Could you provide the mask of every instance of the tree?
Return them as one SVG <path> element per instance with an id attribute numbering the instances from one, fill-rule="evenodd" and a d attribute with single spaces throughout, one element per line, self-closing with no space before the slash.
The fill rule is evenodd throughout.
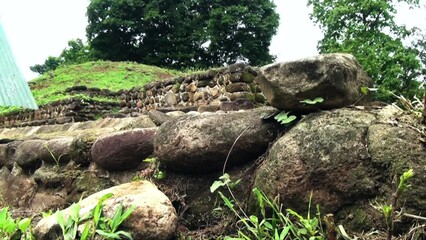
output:
<path id="1" fill-rule="evenodd" d="M 403 41 L 413 34 L 413 31 L 408 29 L 404 26 L 400 26 L 395 23 L 394 18 L 397 2 L 404 2 L 414 7 L 418 7 L 418 0 L 400 0 L 396 1 L 384 0 L 360 0 L 356 1 L 348 0 L 308 0 L 308 5 L 313 7 L 313 12 L 311 15 L 311 19 L 320 26 L 324 34 L 324 38 L 318 42 L 318 48 L 321 53 L 340 52 L 350 53 L 354 55 L 367 72 L 373 79 L 380 92 L 375 97 L 380 100 L 391 101 L 392 97 L 388 91 L 403 95 L 410 98 L 417 94 L 421 96 L 421 91 L 419 87 L 420 83 L 417 79 L 420 74 L 421 65 L 417 57 L 417 53 L 416 49 L 404 45 Z"/>
<path id="2" fill-rule="evenodd" d="M 93 60 L 95 60 L 92 56 L 89 45 L 85 45 L 81 39 L 74 39 L 76 40 L 72 40 L 68 41 L 68 47 L 63 50 L 60 56 L 63 60 L 63 64 L 67 65 L 72 64 L 77 64 L 87 62 Z"/>
<path id="3" fill-rule="evenodd" d="M 43 64 L 37 64 L 33 66 L 30 66 L 30 70 L 37 73 L 42 74 L 49 71 L 54 70 L 64 61 L 59 57 L 49 56 L 45 61 Z"/>
<path id="4" fill-rule="evenodd" d="M 179 69 L 186 68 L 203 68 L 244 61 L 256 65 L 270 63 L 273 59 L 268 50 L 272 36 L 276 33 L 279 17 L 271 0 L 247 0 L 232 1 L 207 0 L 92 0 L 88 7 L 87 14 L 89 22 L 87 33 L 90 44 L 96 57 L 101 59 L 117 61 L 129 60 L 154 65 Z"/>
<path id="5" fill-rule="evenodd" d="M 30 67 L 30 70 L 37 73 L 42 74 L 49 71 L 54 70 L 58 67 L 62 65 L 66 65 L 83 63 L 88 61 L 95 60 L 93 57 L 89 46 L 84 44 L 81 39 L 72 40 L 68 41 L 68 46 L 62 52 L 59 57 L 49 56 L 43 64 L 37 64 Z"/>

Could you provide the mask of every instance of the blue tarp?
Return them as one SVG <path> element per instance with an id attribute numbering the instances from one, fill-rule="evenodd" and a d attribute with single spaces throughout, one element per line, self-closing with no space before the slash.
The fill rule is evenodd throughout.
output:
<path id="1" fill-rule="evenodd" d="M 34 109 L 38 109 L 37 105 L 31 92 L 27 82 L 25 80 L 22 73 L 16 64 L 15 59 L 9 44 L 6 37 L 5 33 L 0 22 L 0 106 L 18 106 L 26 108 Z"/>

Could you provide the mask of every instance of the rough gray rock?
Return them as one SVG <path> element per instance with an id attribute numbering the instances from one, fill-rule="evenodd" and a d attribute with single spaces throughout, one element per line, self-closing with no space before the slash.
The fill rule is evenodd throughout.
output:
<path id="1" fill-rule="evenodd" d="M 363 70 L 361 66 L 353 56 L 348 54 L 325 54 L 314 57 L 291 62 L 280 63 L 268 65 L 261 68 L 261 74 L 256 78 L 263 92 L 271 106 L 284 110 L 302 112 L 311 112 L 320 109 L 331 109 L 344 107 L 355 103 L 360 104 L 369 99 L 361 93 L 360 88 L 364 86 L 372 86 L 372 81 Z M 300 102 L 306 99 L 314 99 L 318 97 L 322 97 L 324 102 L 312 105 L 308 105 Z"/>
<path id="2" fill-rule="evenodd" d="M 171 171 L 179 171 L 196 173 L 222 169 L 227 155 L 236 139 L 242 134 L 236 143 L 231 152 L 227 165 L 230 166 L 251 161 L 256 159 L 265 152 L 269 145 L 277 136 L 279 124 L 274 121 L 266 122 L 261 119 L 261 115 L 276 110 L 271 108 L 262 108 L 248 111 L 223 114 L 214 113 L 182 117 L 165 123 L 160 127 L 155 138 L 155 154 L 161 162 Z"/>
<path id="3" fill-rule="evenodd" d="M 0 167 L 6 166 L 10 171 L 12 169 L 14 161 L 14 156 L 16 149 L 22 142 L 23 141 L 12 141 L 12 142 L 1 144 L 0 145 Z"/>
<path id="4" fill-rule="evenodd" d="M 366 136 L 369 126 L 375 119 L 374 115 L 360 111 L 338 110 L 331 112 L 323 112 L 311 115 L 302 120 L 281 138 L 276 141 L 269 151 L 268 155 L 257 172 L 256 176 L 255 185 L 270 195 L 280 195 L 286 207 L 294 207 L 305 210 L 306 205 L 299 205 L 308 201 L 311 190 L 313 191 L 315 203 L 320 203 L 322 208 L 332 212 L 337 210 L 345 203 L 349 203 L 361 196 L 372 196 L 376 188 L 374 172 L 367 171 L 369 164 L 369 156 L 366 144 Z"/>
<path id="5" fill-rule="evenodd" d="M 107 170 L 113 170 L 118 171 L 123 170 L 127 170 L 135 168 L 146 158 L 150 156 L 153 152 L 153 143 L 156 132 L 156 128 L 145 128 L 143 129 L 136 129 L 117 132 L 99 137 L 93 145 L 91 149 L 91 155 L 94 162 L 99 166 Z"/>
<path id="6" fill-rule="evenodd" d="M 15 163 L 13 168 L 11 172 L 5 167 L 1 170 L 0 177 L 0 198 L 3 204 L 7 206 L 16 207 L 28 207 L 34 195 L 37 190 L 37 185 L 33 179 L 27 177 L 23 170 Z"/>
<path id="7" fill-rule="evenodd" d="M 426 175 L 421 173 L 425 171 L 426 161 L 426 152 L 419 141 L 421 134 L 408 127 L 379 123 L 378 116 L 382 115 L 380 121 L 384 120 L 384 115 L 349 109 L 339 109 L 308 115 L 271 146 L 267 155 L 256 173 L 254 187 L 261 189 L 271 198 L 280 195 L 281 202 L 285 207 L 304 212 L 308 205 L 309 197 L 312 191 L 313 197 L 312 204 L 320 204 L 322 213 L 333 213 L 341 219 L 345 218 L 345 228 L 361 230 L 368 230 L 372 227 L 380 228 L 381 217 L 379 212 L 374 209 L 368 204 L 376 199 L 388 199 L 391 194 L 391 181 L 395 173 L 399 175 L 405 170 L 412 167 L 417 174 L 412 187 L 404 197 L 405 207 L 417 213 L 426 211 L 426 189 L 424 185 Z M 356 216 L 348 220 L 347 215 Z"/>
<path id="8" fill-rule="evenodd" d="M 81 207 L 80 212 L 80 217 L 84 216 L 95 207 L 101 197 L 109 193 L 114 193 L 113 197 L 109 198 L 104 202 L 103 215 L 111 218 L 121 202 L 125 210 L 132 206 L 136 206 L 135 210 L 123 223 L 120 229 L 130 232 L 134 239 L 141 239 L 152 240 L 163 239 L 167 240 L 172 238 L 177 226 L 177 214 L 172 204 L 168 198 L 151 183 L 147 181 L 135 181 L 103 190 L 84 199 L 79 203 Z M 34 233 L 37 239 L 44 240 L 54 239 L 60 233 L 60 229 L 57 223 L 57 218 L 55 214 L 41 220 L 34 229 Z M 70 207 L 62 211 L 65 221 L 70 215 Z"/>
<path id="9" fill-rule="evenodd" d="M 70 136 L 65 138 L 52 139 L 47 142 L 45 148 L 42 153 L 43 154 L 41 157 L 44 162 L 50 164 L 64 164 L 68 163 L 71 159 L 80 159 L 80 150 L 75 148 L 78 146 L 74 143 L 79 140 Z M 44 150 L 48 150 L 47 152 Z"/>
<path id="10" fill-rule="evenodd" d="M 158 126 L 162 124 L 167 121 L 171 120 L 172 118 L 164 113 L 154 109 L 153 109 L 148 112 L 148 115 L 157 126 Z"/>
<path id="11" fill-rule="evenodd" d="M 42 156 L 46 156 L 50 155 L 46 147 L 47 141 L 43 140 L 29 140 L 22 142 L 17 148 L 15 154 L 15 160 L 19 166 L 25 169 L 32 169 L 34 170 L 41 166 L 42 162 Z"/>

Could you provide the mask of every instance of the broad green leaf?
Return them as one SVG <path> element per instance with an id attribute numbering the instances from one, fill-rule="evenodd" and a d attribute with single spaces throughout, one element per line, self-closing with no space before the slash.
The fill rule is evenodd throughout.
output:
<path id="1" fill-rule="evenodd" d="M 251 222 L 256 224 L 257 225 L 258 224 L 258 220 L 257 216 L 252 215 L 249 217 Z"/>
<path id="2" fill-rule="evenodd" d="M 115 232 L 118 227 L 120 224 L 121 219 L 120 218 L 122 213 L 123 207 L 122 203 L 120 203 L 113 216 L 112 220 L 110 222 L 110 228 L 112 232 Z"/>
<path id="3" fill-rule="evenodd" d="M 267 229 L 272 230 L 274 229 L 271 223 L 267 221 L 264 221 L 264 224 L 263 224 Z"/>
<path id="4" fill-rule="evenodd" d="M 325 100 L 321 97 L 318 97 L 313 100 L 307 99 L 300 101 L 300 103 L 304 103 L 306 104 L 313 105 L 319 103 L 321 103 Z"/>
<path id="5" fill-rule="evenodd" d="M 362 94 L 367 95 L 369 91 L 369 88 L 365 86 L 364 86 L 360 88 Z"/>
<path id="6" fill-rule="evenodd" d="M 215 181 L 214 181 L 212 185 L 210 187 L 210 192 L 213 193 L 220 187 L 224 186 L 225 184 L 221 181 L 217 181 L 219 180 Z"/>
<path id="7" fill-rule="evenodd" d="M 65 230 L 66 227 L 64 222 L 64 218 L 63 215 L 61 211 L 57 211 L 56 214 L 56 219 L 58 223 L 61 228 L 63 234 L 67 233 L 66 232 L 66 228 Z"/>
<path id="8" fill-rule="evenodd" d="M 278 239 L 282 240 L 286 238 L 285 237 L 288 235 L 290 228 L 291 230 L 291 226 L 286 226 L 281 232 L 280 234 L 280 238 Z"/>
<path id="9" fill-rule="evenodd" d="M 11 219 L 7 222 L 5 229 L 4 230 L 10 235 L 12 235 L 15 231 L 17 227 L 17 224 L 13 221 L 15 220 Z"/>
<path id="10" fill-rule="evenodd" d="M 288 115 L 290 112 L 281 111 L 283 112 L 281 112 L 277 115 L 274 118 L 279 122 L 282 124 L 286 124 L 290 123 L 295 120 L 297 119 L 297 117 L 293 115 L 288 116 Z"/>
<path id="11" fill-rule="evenodd" d="M 120 226 L 123 221 L 124 221 L 133 213 L 137 206 L 135 205 L 133 205 L 129 208 L 121 215 L 119 224 Z"/>
<path id="12" fill-rule="evenodd" d="M 221 197 L 224 202 L 224 203 L 229 209 L 233 209 L 233 204 L 230 199 L 229 199 L 224 195 L 220 192 L 219 193 Z"/>
<path id="13" fill-rule="evenodd" d="M 81 240 L 85 240 L 88 239 L 89 235 L 90 227 L 90 223 L 88 222 L 87 221 L 81 235 Z"/>
<path id="14" fill-rule="evenodd" d="M 25 219 L 20 220 L 18 224 L 18 227 L 21 232 L 25 232 L 27 230 L 31 223 L 31 218 L 23 218 Z"/>
<path id="15" fill-rule="evenodd" d="M 155 158 L 146 158 L 146 159 L 142 161 L 148 163 L 153 163 L 157 162 L 157 159 Z"/>

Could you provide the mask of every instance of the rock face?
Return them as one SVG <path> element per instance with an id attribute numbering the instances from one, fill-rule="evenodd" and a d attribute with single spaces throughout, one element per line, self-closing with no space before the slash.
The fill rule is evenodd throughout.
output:
<path id="1" fill-rule="evenodd" d="M 312 114 L 302 120 L 293 128 L 271 146 L 268 154 L 256 173 L 254 187 L 261 189 L 272 198 L 279 194 L 284 207 L 306 211 L 311 190 L 313 194 L 313 204 L 320 204 L 322 213 L 334 213 L 345 212 L 344 216 L 355 215 L 354 211 L 365 211 L 360 214 L 367 218 L 354 218 L 352 224 L 345 220 L 345 228 L 348 224 L 350 229 L 366 230 L 380 221 L 380 213 L 366 213 L 367 209 L 371 209 L 368 203 L 376 198 L 385 199 L 391 195 L 391 181 L 394 174 L 400 175 L 405 170 L 412 167 L 418 173 L 413 183 L 415 187 L 404 196 L 405 206 L 418 213 L 426 210 L 425 205 L 419 204 L 426 201 L 426 175 L 422 174 L 426 165 L 426 154 L 419 141 L 420 137 L 419 133 L 405 126 L 396 127 L 378 121 L 375 114 L 362 111 L 346 109 L 341 109 Z M 358 206 L 354 209 L 350 210 L 345 206 Z"/>
<path id="2" fill-rule="evenodd" d="M 124 210 L 132 206 L 136 206 L 135 211 L 122 224 L 121 229 L 130 232 L 134 239 L 143 239 L 152 240 L 163 239 L 167 240 L 172 238 L 177 226 L 177 214 L 170 201 L 163 193 L 159 191 L 155 185 L 147 181 L 136 181 L 106 189 L 81 200 L 80 205 L 80 217 L 84 216 L 94 208 L 98 202 L 100 198 L 109 193 L 113 193 L 115 195 L 104 202 L 103 215 L 112 218 L 120 202 L 123 204 Z M 58 227 L 56 214 L 41 220 L 34 229 L 34 233 L 37 239 L 44 240 L 48 240 L 53 239 L 61 233 Z M 70 216 L 70 208 L 62 210 L 65 220 Z"/>
<path id="3" fill-rule="evenodd" d="M 372 86 L 372 80 L 366 74 L 358 62 L 352 55 L 346 54 L 325 54 L 292 62 L 280 63 L 268 65 L 261 68 L 261 74 L 257 78 L 261 88 L 268 101 L 272 106 L 282 110 L 293 111 L 311 112 L 320 109 L 331 109 L 343 107 L 356 103 L 361 104 L 363 100 L 367 100 L 366 96 L 362 99 L 363 95 L 360 90 L 361 86 Z M 321 96 L 325 101 L 314 105 L 308 105 L 300 102 L 306 99 L 314 99 Z"/>
<path id="4" fill-rule="evenodd" d="M 37 185 L 33 179 L 27 177 L 19 166 L 15 164 L 11 172 L 6 167 L 0 168 L 0 197 L 1 201 L 0 206 L 4 206 L 25 207 L 31 202 L 33 196 L 37 190 Z"/>
<path id="5" fill-rule="evenodd" d="M 262 108 L 257 110 L 242 112 L 237 112 L 225 114 L 218 114 L 187 116 L 164 123 L 159 129 L 155 138 L 155 154 L 168 170 L 196 173 L 222 169 L 225 160 L 235 140 L 242 134 L 233 148 L 228 161 L 227 166 L 231 166 L 240 163 L 252 161 L 265 152 L 270 142 L 274 140 L 277 135 L 277 129 L 279 125 L 275 122 L 266 122 L 261 119 L 261 115 L 276 110 L 269 108 Z"/>
<path id="6" fill-rule="evenodd" d="M 149 128 L 145 129 L 136 129 L 109 134 L 98 138 L 92 147 L 91 154 L 93 161 L 99 166 L 107 170 L 116 170 L 116 171 L 133 169 L 139 165 L 142 161 L 153 153 L 153 142 L 156 132 L 156 128 Z"/>

